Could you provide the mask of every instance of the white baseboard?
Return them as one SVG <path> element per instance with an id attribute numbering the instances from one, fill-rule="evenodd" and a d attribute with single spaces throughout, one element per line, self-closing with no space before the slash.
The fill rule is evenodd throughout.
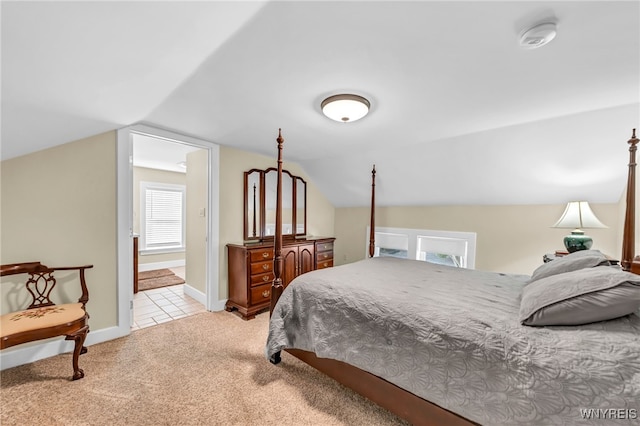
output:
<path id="1" fill-rule="evenodd" d="M 206 306 L 206 294 L 195 288 L 187 284 L 184 284 L 183 290 L 185 295 L 186 295 L 194 299 L 203 305 Z"/>
<path id="2" fill-rule="evenodd" d="M 223 299 L 225 300 L 220 300 L 213 303 L 213 305 L 210 310 L 213 312 L 221 311 L 224 310 L 226 305 L 227 299 Z"/>
<path id="3" fill-rule="evenodd" d="M 169 268 L 180 267 L 185 266 L 185 260 L 183 259 L 181 260 L 177 260 L 160 262 L 148 263 L 139 263 L 138 270 L 140 272 Z"/>
<path id="4" fill-rule="evenodd" d="M 0 370 L 26 364 L 64 353 L 72 352 L 74 348 L 74 342 L 64 340 L 64 336 L 59 338 L 49 339 L 41 343 L 37 343 L 29 345 L 20 345 L 0 351 Z M 129 333 L 122 334 L 123 330 L 118 327 L 111 327 L 88 333 L 84 346 L 89 346 L 121 337 Z"/>
<path id="5" fill-rule="evenodd" d="M 206 294 L 197 289 L 196 289 L 185 283 L 184 287 L 184 294 L 194 299 L 200 303 L 207 307 L 207 299 Z M 222 300 L 214 301 L 212 305 L 208 310 L 213 312 L 220 311 L 224 310 L 226 303 L 227 299 Z"/>

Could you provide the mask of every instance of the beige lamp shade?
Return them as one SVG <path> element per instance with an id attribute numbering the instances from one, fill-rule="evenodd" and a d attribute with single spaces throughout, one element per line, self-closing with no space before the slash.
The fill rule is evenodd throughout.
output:
<path id="1" fill-rule="evenodd" d="M 583 228 L 607 228 L 595 215 L 591 209 L 588 202 L 584 201 L 578 201 L 576 202 L 569 202 L 566 207 L 564 212 L 560 218 L 553 226 L 557 228 L 566 228 L 573 229 L 572 233 L 564 238 L 564 244 L 567 251 L 571 253 L 577 251 L 590 249 L 593 243 L 592 238 L 584 234 Z"/>
<path id="2" fill-rule="evenodd" d="M 595 215 L 591 209 L 587 201 L 576 201 L 574 202 L 569 202 L 566 207 L 564 212 L 558 221 L 552 226 L 556 228 L 581 229 L 598 228 L 607 228 Z"/>

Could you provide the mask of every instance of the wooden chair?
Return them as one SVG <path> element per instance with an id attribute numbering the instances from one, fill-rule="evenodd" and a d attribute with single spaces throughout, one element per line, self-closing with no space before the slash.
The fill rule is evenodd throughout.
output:
<path id="1" fill-rule="evenodd" d="M 78 360 L 80 354 L 86 353 L 87 349 L 83 346 L 89 329 L 88 321 L 89 316 L 85 309 L 89 296 L 85 278 L 85 270 L 94 267 L 90 265 L 76 267 L 62 267 L 50 268 L 37 262 L 0 265 L 0 276 L 23 274 L 28 274 L 28 279 L 25 283 L 25 288 L 31 296 L 32 302 L 26 309 L 6 314 L 1 316 L 0 341 L 0 349 L 5 349 L 23 343 L 60 336 L 65 336 L 65 340 L 73 340 L 75 344 L 72 361 L 74 373 L 72 380 L 80 379 L 85 376 L 83 370 L 79 368 Z M 50 295 L 56 284 L 56 280 L 53 275 L 54 271 L 78 270 L 82 293 L 78 303 L 56 304 L 51 301 Z"/>

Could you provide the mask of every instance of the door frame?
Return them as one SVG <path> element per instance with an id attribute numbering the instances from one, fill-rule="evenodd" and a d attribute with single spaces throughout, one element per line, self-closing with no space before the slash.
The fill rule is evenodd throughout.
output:
<path id="1" fill-rule="evenodd" d="M 133 167 L 132 134 L 139 134 L 178 143 L 193 145 L 208 151 L 208 184 L 206 254 L 206 281 L 205 308 L 210 311 L 216 311 L 224 308 L 224 301 L 218 301 L 219 286 L 219 146 L 211 142 L 173 132 L 149 125 L 140 123 L 117 130 L 117 172 L 116 176 L 117 234 L 117 304 L 118 308 L 117 319 L 118 334 L 122 336 L 130 334 L 133 317 L 133 209 L 132 201 L 133 183 Z"/>

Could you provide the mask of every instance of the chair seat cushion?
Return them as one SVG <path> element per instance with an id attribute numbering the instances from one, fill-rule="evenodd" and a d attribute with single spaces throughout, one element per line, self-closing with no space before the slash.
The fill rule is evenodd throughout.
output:
<path id="1" fill-rule="evenodd" d="M 87 314 L 80 303 L 70 303 L 66 304 L 56 305 L 39 308 L 35 308 L 9 313 L 1 316 L 0 333 L 0 337 L 10 336 L 19 333 L 62 325 L 75 321 L 82 318 Z"/>

